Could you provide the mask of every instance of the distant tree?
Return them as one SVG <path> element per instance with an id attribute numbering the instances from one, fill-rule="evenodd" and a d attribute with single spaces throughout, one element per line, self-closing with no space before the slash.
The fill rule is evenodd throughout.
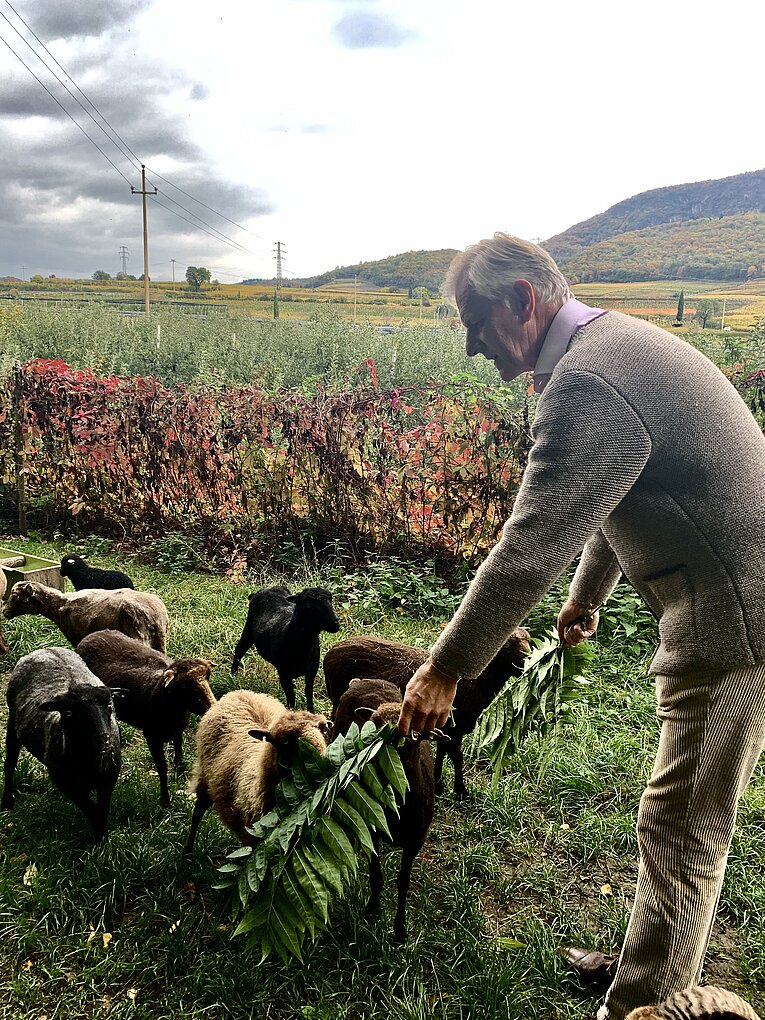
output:
<path id="1" fill-rule="evenodd" d="M 50 274 L 49 279 L 56 279 L 56 275 L 54 274 Z"/>
<path id="2" fill-rule="evenodd" d="M 111 280 L 111 275 L 103 270 L 98 270 L 93 273 L 92 279 L 99 282 Z"/>
<path id="3" fill-rule="evenodd" d="M 684 307 L 684 292 L 682 289 L 679 295 L 676 315 L 676 319 L 678 323 L 683 323 Z"/>
<path id="4" fill-rule="evenodd" d="M 116 280 L 121 281 L 136 281 L 136 276 L 125 272 L 118 272 L 115 277 Z"/>
<path id="5" fill-rule="evenodd" d="M 186 272 L 186 280 L 189 286 L 192 291 L 199 291 L 204 283 L 209 283 L 211 278 L 211 274 L 209 270 L 203 267 L 188 266 Z"/>
<path id="6" fill-rule="evenodd" d="M 705 298 L 696 302 L 696 308 L 694 316 L 695 320 L 701 324 L 702 329 L 705 329 L 710 319 L 720 311 L 721 306 L 719 301 Z"/>
<path id="7" fill-rule="evenodd" d="M 214 287 L 219 287 L 220 285 L 219 280 L 215 279 L 212 279 L 211 284 Z"/>
<path id="8" fill-rule="evenodd" d="M 36 274 L 31 277 L 31 282 L 38 283 L 39 283 L 43 282 L 43 278 L 41 274 Z"/>

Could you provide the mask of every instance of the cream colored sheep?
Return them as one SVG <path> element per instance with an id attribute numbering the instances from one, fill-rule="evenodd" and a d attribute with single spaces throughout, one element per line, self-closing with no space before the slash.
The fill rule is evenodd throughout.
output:
<path id="1" fill-rule="evenodd" d="M 302 738 L 313 744 L 320 753 L 324 754 L 331 726 L 325 715 L 290 710 L 272 696 L 247 690 L 237 690 L 226 694 L 209 709 L 201 719 L 196 734 L 196 758 L 188 791 L 197 796 L 185 852 L 191 853 L 200 821 L 208 807 L 214 806 L 222 822 L 246 844 L 253 844 L 252 836 L 245 829 L 273 807 L 275 791 L 279 777 L 278 750 Z"/>
<path id="2" fill-rule="evenodd" d="M 13 587 L 5 609 L 5 615 L 9 618 L 25 615 L 43 615 L 57 625 L 68 640 L 75 645 L 88 634 L 101 630 L 112 629 L 138 640 L 161 652 L 165 652 L 169 621 L 166 608 L 159 596 L 124 588 L 111 590 L 97 589 L 84 589 L 71 593 L 63 593 L 56 589 L 36 582 L 19 582 Z"/>
<path id="3" fill-rule="evenodd" d="M 734 993 L 714 986 L 700 986 L 689 988 L 672 995 L 662 1003 L 656 1006 L 639 1007 L 628 1014 L 625 1020 L 759 1020 L 758 1016 L 749 1004 Z"/>

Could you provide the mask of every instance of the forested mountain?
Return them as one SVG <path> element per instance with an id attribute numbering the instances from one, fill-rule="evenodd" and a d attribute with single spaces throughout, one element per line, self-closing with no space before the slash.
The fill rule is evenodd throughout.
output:
<path id="1" fill-rule="evenodd" d="M 765 213 L 753 213 L 701 219 L 691 219 L 623 233 L 595 243 L 559 262 L 571 284 L 598 281 L 612 282 L 663 279 L 696 279 L 741 280 L 765 275 Z"/>
<path id="2" fill-rule="evenodd" d="M 556 260 L 562 264 L 588 246 L 614 236 L 663 224 L 714 217 L 726 217 L 751 212 L 765 212 L 765 169 L 726 178 L 678 185 L 643 192 L 616 204 L 604 212 L 585 220 L 550 238 L 545 243 L 545 247 Z"/>
<path id="3" fill-rule="evenodd" d="M 355 276 L 361 281 L 380 287 L 392 287 L 406 289 L 422 286 L 433 292 L 438 292 L 449 264 L 457 252 L 454 248 L 430 251 L 412 251 L 392 256 L 382 260 L 366 262 L 340 267 L 315 277 L 283 281 L 286 286 L 317 287 L 342 279 L 351 279 Z M 247 280 L 243 283 L 264 282 L 257 280 Z"/>

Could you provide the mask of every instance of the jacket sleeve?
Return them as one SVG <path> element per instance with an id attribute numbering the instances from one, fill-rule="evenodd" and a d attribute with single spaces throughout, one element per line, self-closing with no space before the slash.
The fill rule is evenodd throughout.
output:
<path id="1" fill-rule="evenodd" d="M 600 529 L 589 538 L 584 547 L 580 561 L 574 574 L 570 588 L 570 596 L 576 601 L 591 608 L 602 605 L 613 591 L 621 577 L 621 568 L 614 552 Z"/>
<path id="2" fill-rule="evenodd" d="M 452 620 L 436 642 L 431 653 L 437 663 L 454 674 L 473 677 L 479 674 L 497 653 L 511 632 L 549 589 L 636 483 L 651 453 L 650 437 L 639 415 L 613 386 L 593 373 L 569 370 L 549 384 L 540 400 L 534 426 L 534 444 L 511 517 L 504 526 L 502 536 L 479 569 Z"/>

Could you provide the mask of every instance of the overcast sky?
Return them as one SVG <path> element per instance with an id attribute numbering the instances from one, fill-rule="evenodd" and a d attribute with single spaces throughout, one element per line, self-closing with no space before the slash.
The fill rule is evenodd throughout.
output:
<path id="1" fill-rule="evenodd" d="M 737 174 L 765 167 L 765 136 L 762 131 L 762 0 L 729 0 L 710 17 L 690 0 L 644 0 L 640 5 L 593 0 L 301 0 L 0 0 L 0 275 L 91 276 L 96 269 L 118 272 L 120 246 L 129 248 L 128 273 L 143 272 L 140 196 L 140 161 L 160 193 L 149 201 L 150 276 L 159 279 L 182 278 L 187 265 L 207 266 L 222 282 L 273 275 L 275 241 L 285 243 L 285 275 L 302 276 L 410 250 L 464 247 L 500 228 L 527 238 L 546 238 L 636 193 L 652 188 Z M 122 152 L 62 87 L 50 67 L 88 110 L 90 101 L 119 137 Z M 212 236 L 218 230 L 239 247 Z"/>

